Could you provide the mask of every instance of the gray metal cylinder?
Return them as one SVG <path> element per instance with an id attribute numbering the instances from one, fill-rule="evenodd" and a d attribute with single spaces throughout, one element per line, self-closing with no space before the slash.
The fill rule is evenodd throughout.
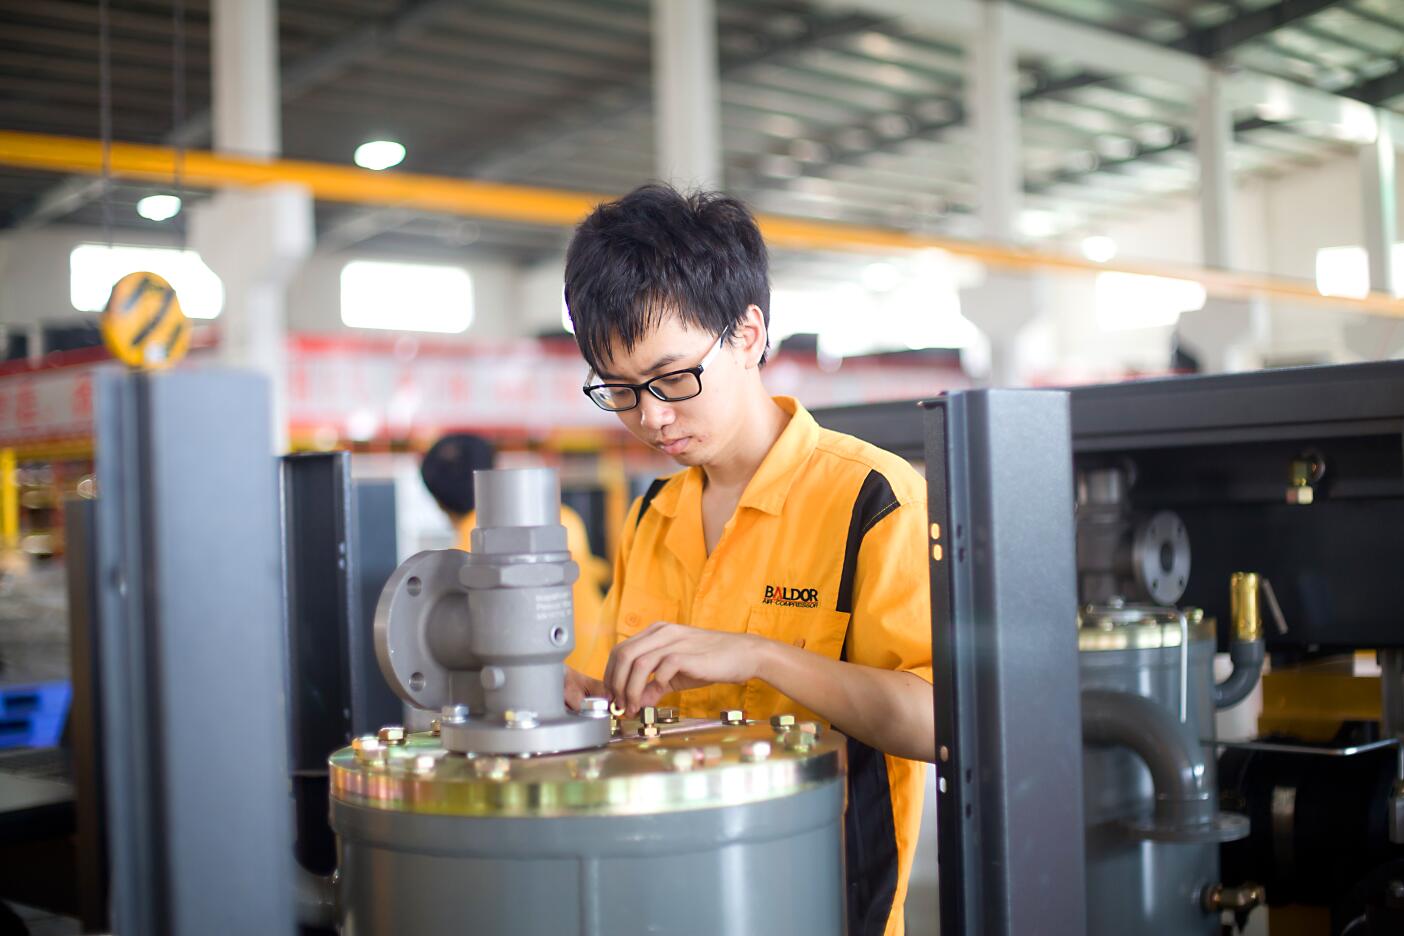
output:
<path id="1" fill-rule="evenodd" d="M 1084 810 L 1087 826 L 1088 933 L 1092 936 L 1120 936 L 1129 932 L 1149 936 L 1218 935 L 1218 916 L 1203 909 L 1205 889 L 1219 882 L 1218 841 L 1246 834 L 1246 825 L 1236 817 L 1217 817 L 1216 833 L 1184 835 L 1185 841 L 1155 840 L 1174 836 L 1156 834 L 1156 789 L 1145 760 L 1126 746 L 1086 745 L 1083 757 Z M 1162 729 L 1178 732 L 1180 751 L 1202 747 L 1203 781 L 1191 786 L 1217 800 L 1214 748 L 1201 742 L 1214 737 L 1213 628 L 1195 615 L 1190 631 L 1186 677 L 1186 720 L 1180 724 L 1181 651 L 1178 615 L 1171 609 L 1125 609 L 1098 619 L 1085 615 L 1080 632 L 1080 681 L 1082 690 L 1114 690 L 1157 704 L 1164 714 L 1153 721 Z M 1162 770 L 1162 785 L 1170 785 L 1178 771 Z M 1166 763 L 1179 765 L 1185 757 L 1166 757 Z"/>
<path id="2" fill-rule="evenodd" d="M 657 737 L 640 737 L 634 722 L 603 750 L 524 759 L 457 755 L 446 751 L 430 735 L 414 735 L 398 746 L 365 739 L 331 757 L 331 823 L 338 835 L 337 922 L 344 936 L 462 936 L 613 936 L 624 933 L 841 936 L 845 927 L 842 812 L 844 738 L 836 732 L 809 733 L 810 725 L 777 731 L 766 724 L 723 725 L 688 720 L 664 727 Z"/>
<path id="3" fill-rule="evenodd" d="M 545 468 L 522 468 L 474 472 L 474 487 L 477 527 L 518 527 L 555 526 L 560 524 L 560 492 L 556 471 Z"/>

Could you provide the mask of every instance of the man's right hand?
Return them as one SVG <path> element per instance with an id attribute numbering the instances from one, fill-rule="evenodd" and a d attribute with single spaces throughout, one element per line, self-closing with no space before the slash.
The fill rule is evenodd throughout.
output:
<path id="1" fill-rule="evenodd" d="M 585 675 L 569 666 L 565 666 L 564 692 L 566 705 L 573 711 L 579 711 L 582 700 L 586 697 L 598 697 L 611 698 L 603 682 Z"/>

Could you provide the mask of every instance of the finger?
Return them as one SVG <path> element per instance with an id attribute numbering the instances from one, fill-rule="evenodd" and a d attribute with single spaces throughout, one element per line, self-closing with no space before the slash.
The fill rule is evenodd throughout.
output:
<path id="1" fill-rule="evenodd" d="M 642 707 L 641 698 L 648 680 L 660 662 L 668 653 L 667 647 L 643 653 L 636 658 L 627 676 L 624 695 L 626 709 L 631 714 Z"/>
<path id="2" fill-rule="evenodd" d="M 656 622 L 647 628 L 619 643 L 612 649 L 606 665 L 604 676 L 604 684 L 612 687 L 615 683 L 615 676 L 621 660 L 620 652 L 621 648 L 638 646 L 639 641 L 655 633 L 662 627 L 666 626 L 666 622 Z M 626 658 L 632 660 L 631 656 L 626 655 Z"/>
<path id="3" fill-rule="evenodd" d="M 625 700 L 627 696 L 627 686 L 634 663 L 640 655 L 649 651 L 674 639 L 671 625 L 658 624 L 616 646 L 611 655 L 610 662 L 607 668 L 606 683 L 615 700 Z"/>
<path id="4" fill-rule="evenodd" d="M 655 705 L 666 695 L 684 688 L 681 684 L 683 680 L 679 678 L 685 668 L 685 659 L 681 654 L 670 653 L 659 662 L 654 672 L 654 679 L 647 683 L 643 689 L 640 702 L 641 706 Z"/>

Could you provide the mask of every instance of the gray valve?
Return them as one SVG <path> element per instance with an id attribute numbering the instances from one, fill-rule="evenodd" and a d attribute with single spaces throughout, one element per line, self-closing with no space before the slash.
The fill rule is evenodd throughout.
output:
<path id="1" fill-rule="evenodd" d="M 610 736 L 609 719 L 571 713 L 563 702 L 563 661 L 574 647 L 572 589 L 580 569 L 570 557 L 560 515 L 559 481 L 554 469 L 534 468 L 474 472 L 477 525 L 471 535 L 471 554 L 453 549 L 421 552 L 397 567 L 381 593 L 374 624 L 377 656 L 385 678 L 401 697 L 416 707 L 441 712 L 441 741 L 449 751 L 512 754 L 574 750 L 606 744 Z"/>

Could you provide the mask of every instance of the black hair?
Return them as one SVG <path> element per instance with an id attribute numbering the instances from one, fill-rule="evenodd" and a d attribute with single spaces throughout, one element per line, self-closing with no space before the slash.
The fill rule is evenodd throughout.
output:
<path id="1" fill-rule="evenodd" d="M 580 350 L 589 365 L 598 369 L 615 339 L 629 352 L 668 313 L 677 313 L 686 325 L 717 335 L 729 334 L 740 324 L 749 305 L 758 306 L 768 327 L 770 303 L 767 250 L 752 213 L 743 202 L 717 192 L 696 192 L 686 196 L 666 184 L 643 185 L 618 200 L 598 205 L 576 229 L 565 259 L 565 298 Z"/>
<path id="2" fill-rule="evenodd" d="M 452 434 L 440 438 L 427 452 L 421 464 L 421 476 L 426 487 L 442 509 L 456 516 L 466 515 L 474 510 L 473 471 L 492 469 L 494 458 L 494 446 L 483 437 L 467 434 Z"/>

